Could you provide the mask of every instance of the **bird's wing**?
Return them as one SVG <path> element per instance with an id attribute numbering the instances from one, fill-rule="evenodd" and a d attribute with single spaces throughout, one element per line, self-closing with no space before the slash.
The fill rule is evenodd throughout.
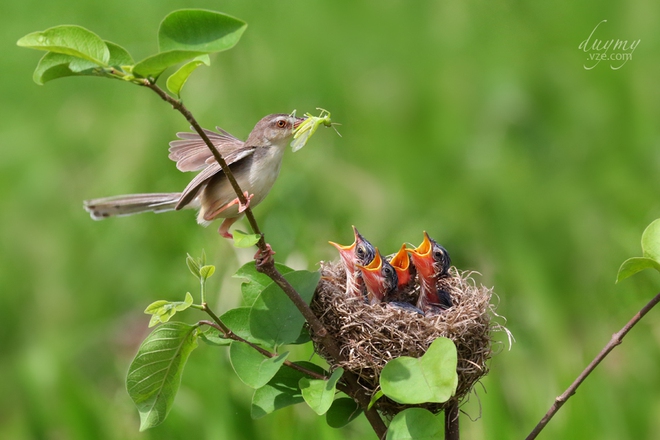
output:
<path id="1" fill-rule="evenodd" d="M 169 158 L 176 162 L 177 168 L 181 171 L 199 171 L 215 161 L 211 152 L 198 133 L 181 132 L 176 135 L 181 139 L 170 142 L 169 154 Z M 209 130 L 203 129 L 209 139 L 218 150 L 223 157 L 229 155 L 234 151 L 244 147 L 244 143 L 221 128 L 216 127 L 219 133 Z"/>
<path id="2" fill-rule="evenodd" d="M 197 195 L 202 186 L 211 178 L 216 175 L 223 172 L 220 165 L 211 156 L 212 162 L 205 167 L 186 187 L 183 191 L 181 197 L 178 202 L 175 209 L 179 210 L 192 201 Z M 254 153 L 257 147 L 242 147 L 244 148 L 237 149 L 224 156 L 226 163 L 230 166 L 244 159 Z"/>

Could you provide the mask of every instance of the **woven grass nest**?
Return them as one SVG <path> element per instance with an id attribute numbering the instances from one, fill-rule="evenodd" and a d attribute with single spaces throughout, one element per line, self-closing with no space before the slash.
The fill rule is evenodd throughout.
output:
<path id="1" fill-rule="evenodd" d="M 378 390 L 380 373 L 387 362 L 400 356 L 421 357 L 437 337 L 447 337 L 455 343 L 458 356 L 458 386 L 453 400 L 460 402 L 489 370 L 487 363 L 494 353 L 492 335 L 493 331 L 508 331 L 504 326 L 492 319 L 500 316 L 495 313 L 495 306 L 491 303 L 492 289 L 477 284 L 472 277 L 475 272 L 461 271 L 452 266 L 443 286 L 451 295 L 454 306 L 440 313 L 424 315 L 383 303 L 374 305 L 367 304 L 360 297 L 349 297 L 345 294 L 346 278 L 343 262 L 320 262 L 322 277 L 311 304 L 312 309 L 337 341 L 345 360 L 337 363 L 329 357 L 312 332 L 312 338 L 319 353 L 330 363 L 332 369 L 342 367 L 358 375 L 360 385 L 372 395 Z M 440 412 L 448 402 L 417 405 L 403 405 L 383 396 L 376 403 L 377 409 L 386 416 L 392 416 L 409 407 L 422 407 L 434 413 Z"/>

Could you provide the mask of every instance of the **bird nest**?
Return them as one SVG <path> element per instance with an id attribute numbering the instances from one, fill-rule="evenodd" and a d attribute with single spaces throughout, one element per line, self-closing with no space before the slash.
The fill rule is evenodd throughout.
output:
<path id="1" fill-rule="evenodd" d="M 423 315 L 412 310 L 403 309 L 386 303 L 370 305 L 358 297 L 348 297 L 345 293 L 346 277 L 343 262 L 321 262 L 322 277 L 311 305 L 312 309 L 339 344 L 343 359 L 338 362 L 329 356 L 318 338 L 312 333 L 312 338 L 319 353 L 331 364 L 332 369 L 341 367 L 356 374 L 360 385 L 372 395 L 379 389 L 380 372 L 388 361 L 401 356 L 421 357 L 436 338 L 445 337 L 455 342 L 458 358 L 457 370 L 459 378 L 456 392 L 452 400 L 460 402 L 489 370 L 487 362 L 493 354 L 492 331 L 505 331 L 509 336 L 508 329 L 491 318 L 499 317 L 490 301 L 493 294 L 492 289 L 476 284 L 472 276 L 475 272 L 461 271 L 452 266 L 448 277 L 443 279 L 443 288 L 451 294 L 453 307 L 440 313 Z M 412 406 L 425 408 L 435 413 L 441 412 L 447 403 L 430 403 L 419 405 L 403 405 L 383 396 L 376 403 L 376 407 L 385 415 L 392 416 L 404 409 Z"/>

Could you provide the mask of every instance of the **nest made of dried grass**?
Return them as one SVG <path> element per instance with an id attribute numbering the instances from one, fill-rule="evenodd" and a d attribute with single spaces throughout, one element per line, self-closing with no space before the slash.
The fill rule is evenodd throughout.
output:
<path id="1" fill-rule="evenodd" d="M 345 293 L 346 274 L 342 262 L 321 262 L 322 277 L 311 305 L 312 309 L 336 340 L 345 359 L 337 364 L 330 358 L 312 334 L 318 352 L 331 363 L 331 369 L 342 367 L 358 375 L 360 385 L 373 395 L 379 388 L 379 378 L 381 370 L 389 360 L 402 356 L 421 357 L 435 339 L 442 336 L 452 339 L 457 348 L 459 381 L 454 399 L 460 401 L 467 395 L 480 378 L 489 372 L 487 362 L 493 354 L 491 334 L 497 330 L 509 331 L 491 318 L 498 316 L 491 301 L 493 290 L 477 284 L 472 277 L 475 272 L 459 271 L 453 266 L 450 270 L 450 276 L 442 280 L 443 286 L 451 295 L 454 306 L 438 314 L 423 315 L 387 304 L 368 305 L 360 297 L 348 297 Z M 423 407 L 435 413 L 440 412 L 446 404 L 431 403 L 420 405 L 403 405 L 384 397 L 377 401 L 376 406 L 383 414 L 391 416 L 410 406 Z"/>

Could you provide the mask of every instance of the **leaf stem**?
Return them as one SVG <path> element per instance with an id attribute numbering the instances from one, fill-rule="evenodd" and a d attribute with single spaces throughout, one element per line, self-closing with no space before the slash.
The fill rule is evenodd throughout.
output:
<path id="1" fill-rule="evenodd" d="M 660 293 L 659 293 L 638 312 L 633 317 L 620 331 L 612 335 L 611 339 L 601 351 L 566 390 L 564 393 L 557 397 L 549 410 L 526 438 L 526 440 L 534 440 L 547 424 L 557 412 L 571 396 L 575 394 L 577 389 L 606 356 L 617 346 L 621 344 L 623 339 L 626 335 L 660 300 Z"/>
<path id="2" fill-rule="evenodd" d="M 200 277 L 200 295 L 202 306 L 202 310 L 207 310 L 206 303 L 206 280 L 204 277 Z"/>

